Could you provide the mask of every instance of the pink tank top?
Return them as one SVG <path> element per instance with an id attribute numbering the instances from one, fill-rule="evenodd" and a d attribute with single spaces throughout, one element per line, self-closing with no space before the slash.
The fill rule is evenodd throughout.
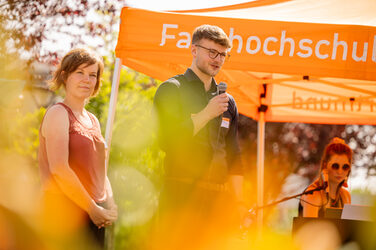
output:
<path id="1" fill-rule="evenodd" d="M 69 129 L 69 166 L 75 173 L 87 191 L 96 203 L 103 203 L 106 199 L 105 180 L 106 176 L 105 159 L 105 142 L 98 125 L 92 113 L 88 113 L 92 123 L 92 127 L 88 128 L 77 120 L 71 109 L 66 105 L 62 103 L 58 103 L 55 105 L 61 105 L 67 110 L 70 124 Z M 42 124 L 39 131 L 39 141 L 40 143 L 38 157 L 42 183 L 47 191 L 56 191 L 60 189 L 51 174 L 47 156 L 45 139 L 41 133 Z"/>

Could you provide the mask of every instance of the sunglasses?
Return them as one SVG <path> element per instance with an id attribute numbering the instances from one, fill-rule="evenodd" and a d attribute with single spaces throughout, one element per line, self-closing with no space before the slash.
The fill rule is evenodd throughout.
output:
<path id="1" fill-rule="evenodd" d="M 334 170 L 338 170 L 340 167 L 341 166 L 337 163 L 333 163 L 331 166 L 332 169 Z M 345 171 L 349 170 L 350 169 L 350 165 L 349 164 L 346 164 L 342 165 L 342 170 Z"/>

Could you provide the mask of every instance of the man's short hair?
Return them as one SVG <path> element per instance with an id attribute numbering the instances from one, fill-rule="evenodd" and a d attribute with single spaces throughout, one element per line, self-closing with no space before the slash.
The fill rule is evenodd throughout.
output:
<path id="1" fill-rule="evenodd" d="M 212 25 L 205 24 L 195 28 L 195 29 L 193 33 L 192 40 L 192 44 L 197 44 L 200 40 L 205 39 L 206 39 L 210 40 L 227 48 L 231 48 L 232 46 L 231 42 L 227 35 L 220 27 Z"/>

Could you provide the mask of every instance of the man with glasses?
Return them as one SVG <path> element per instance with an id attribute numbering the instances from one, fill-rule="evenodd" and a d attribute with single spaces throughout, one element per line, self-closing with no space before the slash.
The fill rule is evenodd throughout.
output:
<path id="1" fill-rule="evenodd" d="M 159 237 L 168 231 L 168 240 L 162 243 L 165 249 L 181 249 L 183 241 L 188 250 L 201 246 L 214 243 L 219 245 L 209 245 L 213 249 L 219 249 L 222 237 L 233 221 L 235 215 L 244 214 L 246 210 L 243 200 L 242 188 L 243 182 L 243 171 L 240 162 L 240 152 L 237 138 L 238 116 L 237 108 L 233 97 L 226 93 L 218 93 L 216 81 L 214 79 L 229 56 L 228 51 L 231 47 L 231 42 L 223 30 L 217 26 L 203 25 L 196 28 L 192 37 L 191 53 L 193 58 L 191 65 L 184 74 L 175 76 L 160 85 L 154 98 L 154 104 L 159 123 L 159 140 L 161 148 L 165 151 L 165 179 L 160 198 L 160 218 Z M 195 240 L 187 241 L 187 235 Z"/>

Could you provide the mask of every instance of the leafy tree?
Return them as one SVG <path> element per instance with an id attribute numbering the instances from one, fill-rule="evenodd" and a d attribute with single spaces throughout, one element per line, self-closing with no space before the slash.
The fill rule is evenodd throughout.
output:
<path id="1" fill-rule="evenodd" d="M 375 176 L 376 174 L 376 130 L 375 126 L 365 125 L 361 126 L 355 125 L 350 126 L 346 126 L 345 131 L 346 139 L 349 143 L 350 147 L 354 150 L 354 166 L 357 168 L 367 168 L 367 176 Z"/>
<path id="2" fill-rule="evenodd" d="M 64 49 L 80 46 L 91 46 L 97 49 L 103 48 L 110 52 L 109 46 L 113 47 L 115 41 L 114 36 L 119 18 L 120 8 L 123 1 L 119 0 L 108 0 L 94 1 L 82 0 L 74 1 L 64 0 L 60 1 L 50 0 L 0 0 L 0 41 L 2 41 L 0 52 L 1 57 L 10 53 L 27 58 L 31 61 L 35 60 L 52 63 L 56 63 L 60 52 L 66 53 L 68 51 L 57 51 L 56 45 L 63 41 L 64 45 Z M 0 61 L 4 61 L 2 57 Z"/>

